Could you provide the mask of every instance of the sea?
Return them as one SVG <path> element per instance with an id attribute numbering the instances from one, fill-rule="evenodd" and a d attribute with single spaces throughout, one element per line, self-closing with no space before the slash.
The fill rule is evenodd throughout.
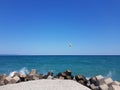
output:
<path id="1" fill-rule="evenodd" d="M 37 69 L 38 73 L 45 74 L 47 74 L 47 72 L 52 71 L 54 74 L 55 75 L 60 72 L 63 72 L 69 69 L 70 70 L 71 70 L 73 75 L 83 75 L 87 77 L 88 78 L 98 75 L 103 75 L 105 78 L 110 77 L 114 80 L 119 80 L 120 82 L 120 55 L 1 55 L 0 58 L 0 74 L 7 73 L 5 74 L 10 75 L 11 73 L 16 71 L 22 73 L 26 73 L 28 74 L 31 70 L 32 69 Z"/>

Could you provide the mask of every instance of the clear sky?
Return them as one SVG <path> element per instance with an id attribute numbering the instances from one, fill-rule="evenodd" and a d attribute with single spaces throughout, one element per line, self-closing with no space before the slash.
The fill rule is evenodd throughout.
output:
<path id="1" fill-rule="evenodd" d="M 62 55 L 67 55 L 71 54 L 80 55 L 107 55 L 111 54 L 116 55 L 114 54 L 120 55 L 120 0 L 0 0 L 0 54 L 24 54 L 53 55 L 57 55 L 55 54 Z M 69 47 L 70 42 L 72 45 L 72 47 Z"/>

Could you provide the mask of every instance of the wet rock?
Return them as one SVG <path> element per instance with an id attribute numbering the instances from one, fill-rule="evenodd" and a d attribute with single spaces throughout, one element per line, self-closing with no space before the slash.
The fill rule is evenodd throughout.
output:
<path id="1" fill-rule="evenodd" d="M 99 88 L 101 90 L 108 90 L 108 88 L 109 88 L 107 84 L 102 84 L 104 85 L 100 85 Z"/>

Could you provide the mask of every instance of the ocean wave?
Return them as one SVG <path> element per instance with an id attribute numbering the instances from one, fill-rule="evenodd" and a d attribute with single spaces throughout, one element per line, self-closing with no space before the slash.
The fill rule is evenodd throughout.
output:
<path id="1" fill-rule="evenodd" d="M 29 70 L 25 67 L 24 67 L 18 71 L 14 71 L 10 72 L 9 77 L 14 77 L 12 76 L 16 73 L 19 73 L 24 75 L 29 73 Z"/>
<path id="2" fill-rule="evenodd" d="M 110 77 L 113 78 L 115 74 L 115 71 L 110 71 L 103 77 L 108 78 Z"/>

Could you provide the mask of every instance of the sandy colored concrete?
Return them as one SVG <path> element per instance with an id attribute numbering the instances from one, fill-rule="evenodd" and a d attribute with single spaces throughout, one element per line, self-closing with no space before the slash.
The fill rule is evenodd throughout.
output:
<path id="1" fill-rule="evenodd" d="M 0 90 L 90 90 L 90 89 L 80 84 L 75 81 L 71 80 L 46 80 L 42 79 L 44 80 L 37 80 L 33 81 L 23 82 L 15 84 L 11 84 L 2 86 L 0 86 Z"/>

